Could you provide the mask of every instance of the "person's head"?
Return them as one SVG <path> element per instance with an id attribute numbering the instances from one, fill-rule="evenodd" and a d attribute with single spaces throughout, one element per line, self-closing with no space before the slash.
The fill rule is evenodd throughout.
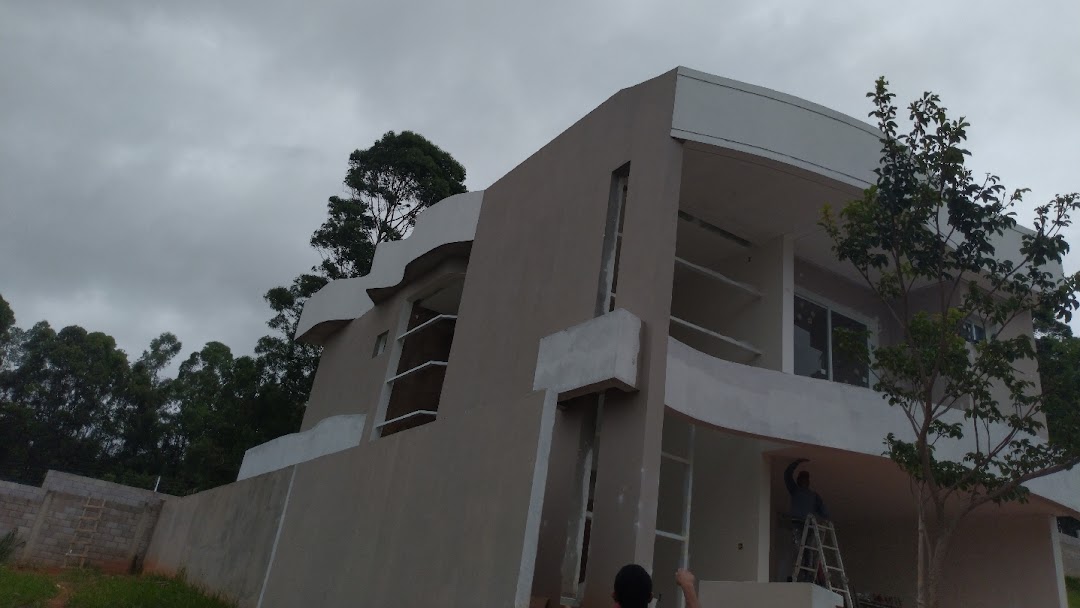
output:
<path id="1" fill-rule="evenodd" d="M 810 488 L 810 476 L 809 472 L 804 470 L 799 473 L 797 477 L 797 485 L 802 488 Z"/>
<path id="2" fill-rule="evenodd" d="M 646 608 L 652 599 L 652 578 L 642 566 L 635 564 L 629 564 L 620 569 L 615 578 L 612 597 L 621 608 Z"/>

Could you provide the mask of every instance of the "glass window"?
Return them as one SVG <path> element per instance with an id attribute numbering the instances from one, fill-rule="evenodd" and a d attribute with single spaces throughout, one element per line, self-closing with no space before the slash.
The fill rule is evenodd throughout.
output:
<path id="1" fill-rule="evenodd" d="M 794 359 L 795 373 L 798 375 L 824 379 L 829 377 L 828 367 L 829 353 L 828 309 L 798 297 L 795 297 L 795 329 L 794 336 L 795 354 Z"/>
<path id="2" fill-rule="evenodd" d="M 963 331 L 963 336 L 970 344 L 975 344 L 986 340 L 986 331 L 984 326 L 971 321 L 965 321 L 962 331 Z"/>
<path id="3" fill-rule="evenodd" d="M 794 370 L 797 375 L 830 380 L 865 387 L 869 386 L 869 366 L 848 349 L 843 348 L 843 334 L 860 333 L 867 334 L 867 325 L 796 295 L 794 311 Z"/>
<path id="4" fill-rule="evenodd" d="M 865 336 L 867 329 L 865 325 L 836 312 L 831 310 L 832 340 L 833 349 L 832 364 L 832 377 L 834 381 L 865 387 L 869 387 L 869 369 L 867 363 L 860 360 L 859 356 L 849 348 L 845 348 L 845 338 L 850 341 L 853 337 L 861 335 Z"/>
<path id="5" fill-rule="evenodd" d="M 383 332 L 377 336 L 374 346 L 373 353 L 372 357 L 377 357 L 382 354 L 385 350 L 386 345 L 388 337 L 388 332 Z"/>

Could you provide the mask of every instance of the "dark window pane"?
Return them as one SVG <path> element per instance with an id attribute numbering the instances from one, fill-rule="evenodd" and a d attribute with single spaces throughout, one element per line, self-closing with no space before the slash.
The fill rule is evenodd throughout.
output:
<path id="1" fill-rule="evenodd" d="M 795 296 L 794 368 L 797 375 L 828 379 L 828 312 L 825 308 Z"/>
<path id="2" fill-rule="evenodd" d="M 833 380 L 858 386 L 869 387 L 869 372 L 868 365 L 862 361 L 857 349 L 864 349 L 867 330 L 866 325 L 832 311 Z M 858 340 L 859 344 L 852 344 Z M 861 339 L 856 340 L 860 335 Z"/>
<path id="3" fill-rule="evenodd" d="M 975 344 L 986 340 L 986 331 L 984 326 L 971 321 L 965 321 L 962 331 L 965 339 L 971 344 Z"/>

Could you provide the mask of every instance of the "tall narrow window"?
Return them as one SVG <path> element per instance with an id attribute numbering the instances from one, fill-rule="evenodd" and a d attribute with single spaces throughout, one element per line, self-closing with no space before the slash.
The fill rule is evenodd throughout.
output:
<path id="1" fill-rule="evenodd" d="M 604 237 L 595 315 L 598 316 L 615 309 L 618 269 L 622 242 L 625 207 L 628 191 L 629 163 L 612 173 Z"/>

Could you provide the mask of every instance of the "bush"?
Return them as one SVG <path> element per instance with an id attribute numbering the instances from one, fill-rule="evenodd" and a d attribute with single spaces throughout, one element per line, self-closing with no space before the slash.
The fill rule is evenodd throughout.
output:
<path id="1" fill-rule="evenodd" d="M 17 549 L 25 544 L 18 538 L 16 530 L 12 529 L 0 538 L 0 564 L 4 564 L 12 557 Z"/>

